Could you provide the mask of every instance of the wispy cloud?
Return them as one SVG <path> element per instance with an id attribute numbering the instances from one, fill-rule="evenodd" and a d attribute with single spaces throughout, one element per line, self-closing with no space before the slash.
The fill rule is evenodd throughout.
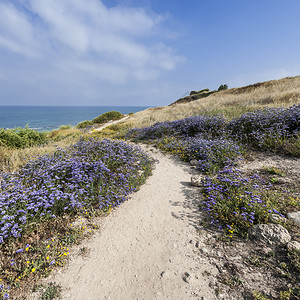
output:
<path id="1" fill-rule="evenodd" d="M 37 55 L 38 42 L 36 42 L 35 37 L 35 29 L 26 16 L 22 12 L 18 10 L 10 3 L 2 2 L 0 5 L 0 47 L 13 52 L 26 56 L 33 56 Z"/>
<path id="2" fill-rule="evenodd" d="M 81 81 L 90 80 L 99 86 L 106 82 L 122 84 L 134 81 L 157 80 L 163 73 L 174 69 L 183 58 L 171 47 L 166 44 L 162 36 L 157 36 L 161 28 L 163 32 L 165 16 L 147 12 L 142 8 L 119 6 L 108 8 L 99 0 L 17 0 L 13 3 L 7 0 L 3 0 L 0 4 L 0 54 L 5 55 L 16 55 L 19 62 L 18 72 L 12 73 L 16 80 L 25 74 L 35 72 L 38 81 L 46 78 L 52 77 L 54 81 L 48 84 L 55 84 L 55 78 L 61 80 L 68 77 L 67 82 L 73 81 L 74 86 Z M 24 68 L 22 75 L 21 64 Z"/>

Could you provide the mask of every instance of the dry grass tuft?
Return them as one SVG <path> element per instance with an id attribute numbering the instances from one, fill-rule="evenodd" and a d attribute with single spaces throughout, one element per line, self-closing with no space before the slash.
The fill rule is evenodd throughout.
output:
<path id="1" fill-rule="evenodd" d="M 43 146 L 39 146 L 22 149 L 11 149 L 4 147 L 0 147 L 0 172 L 7 172 L 12 173 L 17 171 L 23 166 L 30 160 L 35 158 L 38 156 L 43 155 L 49 153 L 54 153 L 57 149 L 59 147 L 63 148 L 75 143 L 78 139 L 78 137 L 70 137 L 62 140 L 56 141 L 50 141 L 47 145 Z"/>

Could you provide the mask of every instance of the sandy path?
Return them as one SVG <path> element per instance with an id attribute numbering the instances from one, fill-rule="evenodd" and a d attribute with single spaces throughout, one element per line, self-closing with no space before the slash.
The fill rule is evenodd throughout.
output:
<path id="1" fill-rule="evenodd" d="M 202 275 L 204 271 L 214 274 L 218 271 L 210 264 L 207 258 L 201 256 L 198 248 L 191 241 L 199 240 L 201 244 L 201 239 L 195 227 L 198 223 L 199 217 L 196 198 L 193 196 L 197 190 L 189 185 L 191 168 L 174 158 L 156 152 L 151 155 L 159 161 L 152 175 L 138 192 L 134 193 L 129 201 L 124 204 L 101 221 L 101 229 L 80 248 L 84 246 L 90 249 L 90 257 L 73 256 L 68 266 L 50 279 L 63 287 L 62 299 L 87 299 L 91 300 L 102 299 L 122 300 L 143 299 L 216 299 L 212 289 L 208 287 L 208 278 Z M 186 271 L 190 276 L 184 280 Z"/>
<path id="2" fill-rule="evenodd" d="M 126 116 L 118 120 L 112 121 L 110 121 L 101 126 L 90 131 L 89 133 L 92 133 L 96 131 L 100 131 L 107 127 L 111 125 L 114 125 L 126 120 L 130 117 L 128 116 Z"/>

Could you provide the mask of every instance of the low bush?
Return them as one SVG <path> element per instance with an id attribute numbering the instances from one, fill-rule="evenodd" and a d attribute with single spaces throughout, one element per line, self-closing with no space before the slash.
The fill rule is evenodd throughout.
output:
<path id="1" fill-rule="evenodd" d="M 228 89 L 228 85 L 226 84 L 221 84 L 218 89 L 218 91 L 227 90 Z"/>
<path id="2" fill-rule="evenodd" d="M 36 130 L 31 129 L 26 126 L 25 128 L 9 129 L 0 129 L 0 146 L 11 148 L 23 148 L 42 145 L 47 143 L 46 134 L 46 133 L 36 131 Z"/>
<path id="3" fill-rule="evenodd" d="M 179 156 L 182 160 L 186 161 L 197 160 L 197 169 L 204 174 L 212 174 L 227 166 L 231 166 L 235 165 L 237 159 L 244 151 L 239 145 L 229 140 L 219 138 L 210 140 L 199 138 L 186 138 L 186 139 L 170 137 L 166 137 L 155 141 L 155 145 L 162 150 Z"/>
<path id="4" fill-rule="evenodd" d="M 299 105 L 295 105 L 288 108 L 267 108 L 244 114 L 240 117 L 234 119 L 229 122 L 226 127 L 226 131 L 234 138 L 242 142 L 264 150 L 281 151 L 296 155 L 300 155 L 300 149 L 296 146 L 299 145 L 300 125 L 300 103 Z"/>
<path id="5" fill-rule="evenodd" d="M 59 128 L 59 130 L 65 130 L 70 129 L 73 127 L 70 125 L 61 125 Z"/>
<path id="6" fill-rule="evenodd" d="M 86 121 L 83 121 L 77 124 L 76 127 L 78 129 L 83 129 L 89 126 L 92 126 L 93 124 L 93 122 L 89 120 L 84 120 Z"/>
<path id="7" fill-rule="evenodd" d="M 107 112 L 97 117 L 92 120 L 92 123 L 103 123 L 112 120 L 117 120 L 122 118 L 123 116 L 123 114 L 117 111 L 109 111 L 111 112 Z"/>
<path id="8" fill-rule="evenodd" d="M 47 139 L 51 141 L 55 141 L 56 142 L 68 139 L 72 140 L 78 140 L 82 134 L 83 133 L 79 130 L 75 128 L 72 128 L 68 129 L 62 129 L 54 130 L 48 133 L 47 134 Z"/>
<path id="9" fill-rule="evenodd" d="M 152 140 L 166 136 L 193 137 L 199 135 L 207 137 L 213 137 L 222 135 L 224 126 L 225 126 L 226 122 L 224 118 L 220 116 L 196 116 L 170 122 L 159 122 L 149 127 L 140 128 L 136 128 L 131 130 L 127 133 L 126 138 L 130 138 L 136 140 Z"/>
<path id="10" fill-rule="evenodd" d="M 201 205 L 202 210 L 207 212 L 210 218 L 210 223 L 219 226 L 220 229 L 224 229 L 232 238 L 232 234 L 246 235 L 248 228 L 255 224 L 263 223 L 264 224 L 269 222 L 269 219 L 272 214 L 277 214 L 283 217 L 287 213 L 289 208 L 295 206 L 295 199 L 287 193 L 280 193 L 272 190 L 272 185 L 264 181 L 259 175 L 255 174 L 251 176 L 245 176 L 240 170 L 225 167 L 224 169 L 218 172 L 217 179 L 206 178 L 203 182 L 203 194 L 205 198 Z M 296 201 L 296 208 L 300 208 L 300 203 Z"/>

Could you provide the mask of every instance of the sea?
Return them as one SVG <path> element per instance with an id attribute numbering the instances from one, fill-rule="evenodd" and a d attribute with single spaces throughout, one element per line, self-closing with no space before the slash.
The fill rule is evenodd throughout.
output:
<path id="1" fill-rule="evenodd" d="M 9 129 L 28 126 L 30 128 L 41 132 L 46 131 L 51 131 L 57 129 L 63 125 L 69 125 L 74 126 L 82 121 L 91 120 L 104 113 L 110 111 L 118 111 L 124 114 L 133 113 L 147 109 L 150 106 L 0 106 L 0 128 Z"/>

